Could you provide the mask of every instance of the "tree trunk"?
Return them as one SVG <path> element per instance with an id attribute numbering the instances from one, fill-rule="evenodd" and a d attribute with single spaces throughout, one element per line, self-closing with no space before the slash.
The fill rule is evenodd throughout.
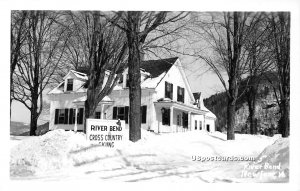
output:
<path id="1" fill-rule="evenodd" d="M 140 76 L 140 55 L 141 49 L 139 41 L 139 34 L 138 32 L 140 28 L 140 12 L 128 12 L 128 28 L 127 35 L 129 52 L 128 63 L 129 87 L 129 140 L 135 142 L 141 139 L 141 115 L 140 111 L 141 105 L 141 89 L 140 85 L 141 81 Z"/>
<path id="2" fill-rule="evenodd" d="M 37 124 L 38 119 L 37 104 L 38 104 L 37 101 L 39 99 L 33 99 L 30 113 L 31 117 L 30 126 L 30 136 L 36 136 Z"/>
<path id="3" fill-rule="evenodd" d="M 288 137 L 289 135 L 290 128 L 289 115 L 289 102 L 286 100 L 282 100 L 281 105 L 281 114 L 279 126 L 279 131 L 282 135 L 282 137 Z"/>
<path id="4" fill-rule="evenodd" d="M 84 113 L 85 111 L 84 126 L 84 133 L 86 133 L 86 119 L 90 118 L 94 118 L 95 116 L 95 110 L 97 106 L 96 102 L 95 101 L 95 90 L 93 89 L 88 89 L 87 92 L 87 100 L 85 102 L 85 109 Z"/>
<path id="5" fill-rule="evenodd" d="M 250 103 L 248 101 L 249 115 L 250 130 L 250 134 L 257 134 L 257 128 L 255 123 L 256 119 L 255 110 L 255 101 L 252 100 Z"/>
<path id="6" fill-rule="evenodd" d="M 228 100 L 227 113 L 227 140 L 234 140 L 235 138 L 234 130 L 235 122 L 235 101 L 233 99 L 229 98 Z"/>
<path id="7" fill-rule="evenodd" d="M 257 91 L 257 89 L 253 87 L 250 87 L 249 92 L 247 94 L 247 98 L 249 114 L 250 131 L 250 134 L 257 134 L 256 117 L 255 109 L 256 105 L 256 97 L 255 95 Z M 251 86 L 255 86 L 255 84 L 251 82 L 250 84 Z"/>

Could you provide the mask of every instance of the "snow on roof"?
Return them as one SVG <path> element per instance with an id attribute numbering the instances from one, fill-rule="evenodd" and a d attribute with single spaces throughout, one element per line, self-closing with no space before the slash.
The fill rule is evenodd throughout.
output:
<path id="1" fill-rule="evenodd" d="M 64 81 L 62 82 L 56 87 L 49 92 L 47 93 L 50 94 L 56 94 L 63 93 L 64 87 Z"/>
<path id="2" fill-rule="evenodd" d="M 141 84 L 141 88 L 155 88 L 165 75 L 167 73 L 165 72 L 163 73 L 162 73 L 158 76 L 154 78 L 152 78 L 150 77 L 145 79 Z"/>
<path id="3" fill-rule="evenodd" d="M 88 96 L 83 96 L 81 97 L 76 99 L 72 102 L 82 102 L 86 101 L 87 97 Z M 100 101 L 105 102 L 111 102 L 112 101 L 111 98 L 110 98 L 107 96 L 106 96 Z"/>
<path id="4" fill-rule="evenodd" d="M 73 73 L 76 77 L 84 80 L 88 80 L 88 76 L 86 74 L 73 70 L 70 71 L 73 72 Z"/>

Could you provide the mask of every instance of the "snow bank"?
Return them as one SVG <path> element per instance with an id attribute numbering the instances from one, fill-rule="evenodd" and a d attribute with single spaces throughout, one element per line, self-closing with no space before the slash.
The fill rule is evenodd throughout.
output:
<path id="1" fill-rule="evenodd" d="M 63 167 L 68 167 L 70 164 L 67 155 L 71 148 L 78 146 L 74 143 L 74 139 L 79 139 L 81 138 L 80 134 L 75 134 L 74 132 L 61 130 L 54 130 L 56 131 L 51 131 L 42 136 L 34 137 L 29 138 L 24 140 L 20 143 L 11 149 L 10 171 L 11 175 L 17 175 L 24 176 L 46 171 L 59 169 Z"/>
<path id="2" fill-rule="evenodd" d="M 102 159 L 119 155 L 120 150 L 131 148 L 134 144 L 137 148 L 155 134 L 145 131 L 143 131 L 141 140 L 136 144 L 133 143 L 128 140 L 128 131 L 126 134 L 124 143 L 120 149 L 101 147 L 97 145 L 93 145 L 86 140 L 85 134 L 81 133 L 59 129 L 51 131 L 42 136 L 33 137 L 29 137 L 21 141 L 14 141 L 12 145 L 14 145 L 11 149 L 10 172 L 11 176 L 18 176 L 41 175 L 45 174 L 49 172 L 61 169 L 65 169 L 82 165 L 100 159 Z M 118 165 L 112 161 L 102 163 L 103 166 L 127 166 L 121 161 Z M 138 148 L 135 152 L 141 152 L 142 147 L 141 145 L 139 150 Z"/>
<path id="3" fill-rule="evenodd" d="M 289 138 L 280 138 L 271 145 L 265 148 L 252 165 L 258 166 L 262 167 L 255 172 L 260 174 L 260 179 L 265 180 L 263 181 L 272 180 L 282 182 L 288 180 L 289 176 Z"/>
<path id="4" fill-rule="evenodd" d="M 270 156 L 269 158 L 263 158 L 264 162 L 268 161 L 274 163 L 279 162 L 271 160 L 280 160 L 283 166 L 289 162 L 284 161 L 285 157 L 281 158 L 272 153 L 276 152 L 280 156 L 287 151 L 283 148 L 288 147 L 288 143 L 277 141 L 276 146 L 272 145 L 278 137 L 272 137 L 248 135 L 236 134 L 236 141 L 226 141 L 226 134 L 218 132 L 210 133 L 203 131 L 192 131 L 177 133 L 173 133 L 156 135 L 156 134 L 142 129 L 141 136 L 141 140 L 135 143 L 128 140 L 129 132 L 126 128 L 124 140 L 125 140 L 121 146 L 116 148 L 108 148 L 90 144 L 86 139 L 84 134 L 61 130 L 53 130 L 42 136 L 25 138 L 17 145 L 11 149 L 11 159 L 10 163 L 11 169 L 11 177 L 56 177 L 63 178 L 70 177 L 85 178 L 90 177 L 117 180 L 131 181 L 146 180 L 157 180 L 158 177 L 164 177 L 167 179 L 182 179 L 182 177 L 203 179 L 207 175 L 206 182 L 209 178 L 215 183 L 217 176 L 222 178 L 225 174 L 227 177 L 240 177 L 240 173 L 242 169 L 235 169 L 248 162 L 241 163 L 235 162 L 201 162 L 192 160 L 192 156 L 200 156 L 204 157 L 219 156 L 249 156 L 256 157 L 261 153 Z"/>

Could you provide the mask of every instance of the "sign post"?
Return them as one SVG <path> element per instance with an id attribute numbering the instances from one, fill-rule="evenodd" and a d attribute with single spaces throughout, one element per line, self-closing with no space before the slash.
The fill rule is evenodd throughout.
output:
<path id="1" fill-rule="evenodd" d="M 125 121 L 123 120 L 114 120 L 94 119 L 87 119 L 87 124 L 86 139 L 94 144 L 99 144 L 100 146 L 113 148 L 116 147 L 122 143 L 125 139 L 124 134 L 125 136 Z"/>

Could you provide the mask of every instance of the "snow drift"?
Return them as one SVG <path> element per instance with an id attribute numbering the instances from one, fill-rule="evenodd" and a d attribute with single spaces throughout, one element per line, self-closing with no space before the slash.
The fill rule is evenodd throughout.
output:
<path id="1" fill-rule="evenodd" d="M 135 143 L 129 142 L 128 137 L 129 133 L 127 128 L 126 130 L 124 144 L 117 148 L 109 148 L 91 144 L 87 141 L 83 133 L 76 133 L 72 131 L 56 130 L 51 131 L 42 136 L 33 137 L 29 137 L 15 144 L 18 139 L 12 139 L 10 167 L 11 178 L 18 179 L 24 179 L 32 178 L 57 180 L 68 179 L 82 179 L 91 178 L 107 180 L 116 180 L 133 182 L 138 181 L 173 181 L 194 180 L 206 182 L 236 182 L 247 181 L 247 179 L 241 179 L 241 171 L 248 162 L 244 161 L 229 162 L 219 161 L 196 161 L 191 159 L 197 156 L 207 157 L 216 156 L 224 157 L 229 156 L 244 156 L 259 157 L 263 155 L 269 156 L 255 162 L 268 162 L 277 163 L 279 160 L 284 168 L 288 166 L 288 161 L 285 154 L 288 150 L 288 141 L 277 136 L 273 137 L 237 134 L 235 141 L 226 141 L 226 135 L 220 132 L 208 133 L 204 131 L 193 131 L 178 133 L 162 134 L 158 135 L 148 131 L 142 130 L 142 139 Z"/>
<path id="2" fill-rule="evenodd" d="M 42 136 L 33 137 L 29 137 L 22 141 L 11 149 L 10 172 L 11 176 L 20 176 L 39 175 L 61 169 L 67 169 L 74 166 L 77 166 L 88 161 L 95 160 L 96 157 L 106 157 L 110 155 L 114 155 L 117 151 L 115 149 L 100 147 L 90 144 L 86 139 L 84 134 L 79 132 L 67 131 L 60 129 L 58 130 L 51 131 Z M 143 138 L 140 142 L 147 139 L 150 133 L 145 131 Z M 134 143 L 127 141 L 123 147 L 129 146 Z"/>
<path id="3" fill-rule="evenodd" d="M 261 166 L 262 167 L 255 172 L 260 173 L 260 179 L 263 181 L 272 180 L 280 182 L 288 180 L 289 176 L 289 138 L 282 138 L 277 140 L 273 143 L 273 144 L 265 148 L 253 164 Z"/>

